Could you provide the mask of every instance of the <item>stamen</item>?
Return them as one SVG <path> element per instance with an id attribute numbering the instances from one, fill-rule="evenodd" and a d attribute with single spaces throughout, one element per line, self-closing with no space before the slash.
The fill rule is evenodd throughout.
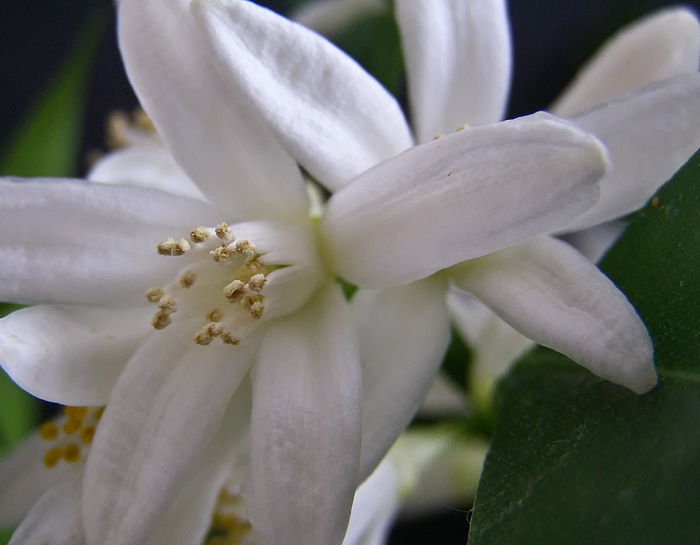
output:
<path id="1" fill-rule="evenodd" d="M 251 306 L 249 310 L 250 316 L 256 319 L 258 319 L 262 316 L 264 308 L 263 304 L 259 301 L 255 301 Z"/>
<path id="2" fill-rule="evenodd" d="M 210 344 L 214 338 L 222 334 L 224 330 L 223 324 L 219 322 L 211 322 L 205 326 L 195 335 L 194 340 L 196 344 L 205 346 Z"/>
<path id="3" fill-rule="evenodd" d="M 227 300 L 232 303 L 237 302 L 244 294 L 245 283 L 240 280 L 234 280 L 224 288 L 223 293 Z"/>
<path id="4" fill-rule="evenodd" d="M 198 227 L 191 231 L 190 236 L 191 240 L 195 243 L 201 243 L 205 241 L 209 236 L 209 230 L 205 227 Z"/>
<path id="5" fill-rule="evenodd" d="M 60 446 L 55 446 L 50 449 L 46 451 L 43 457 L 43 462 L 46 467 L 51 468 L 55 466 L 62 459 L 63 455 L 63 450 Z"/>
<path id="6" fill-rule="evenodd" d="M 220 309 L 216 308 L 213 308 L 206 313 L 206 318 L 208 322 L 219 322 L 223 319 L 223 314 Z"/>
<path id="7" fill-rule="evenodd" d="M 146 291 L 146 296 L 147 300 L 151 303 L 158 303 L 162 297 L 163 297 L 164 293 L 162 289 L 157 287 L 153 287 Z"/>
<path id="8" fill-rule="evenodd" d="M 165 294 L 160 300 L 158 304 L 158 307 L 163 314 L 171 315 L 177 311 L 177 305 L 175 300 L 173 296 L 169 294 Z"/>
<path id="9" fill-rule="evenodd" d="M 196 279 L 196 274 L 190 271 L 186 271 L 183 275 L 179 280 L 179 284 L 184 288 L 190 288 L 195 283 Z"/>
<path id="10" fill-rule="evenodd" d="M 76 463 L 81 459 L 80 452 L 80 448 L 77 444 L 71 443 L 66 446 L 64 450 L 63 455 L 64 460 L 70 463 Z"/>
<path id="11" fill-rule="evenodd" d="M 40 426 L 39 434 L 40 438 L 46 440 L 53 440 L 57 438 L 59 434 L 59 428 L 55 423 L 51 421 L 47 421 Z"/>
<path id="12" fill-rule="evenodd" d="M 248 258 L 255 258 L 256 254 L 255 248 L 250 244 L 248 240 L 237 240 L 235 243 L 235 251 L 240 254 Z"/>
<path id="13" fill-rule="evenodd" d="M 172 323 L 172 320 L 169 315 L 158 312 L 152 317 L 151 324 L 155 329 L 160 330 L 164 329 Z"/>
<path id="14" fill-rule="evenodd" d="M 70 463 L 78 463 L 82 457 L 82 445 L 90 445 L 94 436 L 97 423 L 105 407 L 100 407 L 90 411 L 85 407 L 70 407 L 66 406 L 63 410 L 64 415 L 60 418 L 59 422 L 49 421 L 42 424 L 38 435 L 43 439 L 51 441 L 55 444 L 44 453 L 43 462 L 46 467 L 53 467 L 61 460 Z M 62 419 L 63 421 L 59 428 Z"/>
<path id="15" fill-rule="evenodd" d="M 210 252 L 214 261 L 222 265 L 226 265 L 231 263 L 234 252 L 226 246 L 221 246 Z"/>
<path id="16" fill-rule="evenodd" d="M 261 292 L 263 287 L 267 280 L 263 274 L 256 274 L 252 276 L 248 282 L 248 288 L 252 291 L 257 293 Z"/>
<path id="17" fill-rule="evenodd" d="M 228 344 L 236 346 L 241 342 L 241 337 L 238 335 L 230 331 L 224 331 L 220 337 L 224 344 Z"/>
<path id="18" fill-rule="evenodd" d="M 157 245 L 157 251 L 159 255 L 170 256 L 180 256 L 190 250 L 190 244 L 184 239 L 180 239 L 180 241 L 176 241 L 172 238 L 169 238 Z"/>
<path id="19" fill-rule="evenodd" d="M 226 242 L 231 242 L 233 233 L 226 223 L 222 223 L 215 228 L 215 233 L 218 238 Z"/>

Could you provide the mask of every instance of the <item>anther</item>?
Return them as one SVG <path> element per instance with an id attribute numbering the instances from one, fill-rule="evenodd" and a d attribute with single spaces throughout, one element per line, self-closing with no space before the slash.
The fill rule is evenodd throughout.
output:
<path id="1" fill-rule="evenodd" d="M 230 331 L 224 331 L 220 337 L 224 344 L 234 345 L 234 346 L 238 345 L 241 341 L 241 337 Z"/>
<path id="2" fill-rule="evenodd" d="M 229 302 L 237 302 L 244 294 L 244 289 L 245 285 L 242 281 L 238 280 L 234 280 L 224 288 L 223 293 Z"/>
<path id="3" fill-rule="evenodd" d="M 76 463 L 81 459 L 80 452 L 80 448 L 78 445 L 71 443 L 65 447 L 63 454 L 63 458 L 66 462 L 71 463 Z"/>
<path id="4" fill-rule="evenodd" d="M 47 421 L 40 426 L 39 434 L 40 438 L 46 440 L 53 440 L 57 438 L 59 433 L 58 427 L 55 423 L 51 421 Z"/>
<path id="5" fill-rule="evenodd" d="M 184 288 L 190 288 L 195 283 L 196 279 L 196 274 L 190 271 L 186 271 L 183 275 L 179 280 L 179 284 Z"/>
<path id="6" fill-rule="evenodd" d="M 173 322 L 168 314 L 165 314 L 159 311 L 152 317 L 151 324 L 155 329 L 160 330 L 164 329 Z"/>
<path id="7" fill-rule="evenodd" d="M 151 303 L 158 303 L 162 297 L 163 297 L 164 293 L 162 289 L 157 287 L 153 287 L 146 291 L 146 296 L 147 300 Z"/>
<path id="8" fill-rule="evenodd" d="M 252 291 L 257 293 L 261 292 L 264 285 L 267 279 L 266 279 L 265 275 L 258 273 L 251 277 L 248 283 L 248 288 Z"/>
<path id="9" fill-rule="evenodd" d="M 199 345 L 208 345 L 212 342 L 213 338 L 218 336 L 222 334 L 224 330 L 223 324 L 219 322 L 212 322 L 208 324 L 197 333 L 194 338 L 195 343 Z"/>
<path id="10" fill-rule="evenodd" d="M 43 457 L 43 462 L 45 466 L 49 468 L 53 467 L 62 459 L 63 455 L 63 450 L 60 446 L 55 446 L 50 449 L 46 451 Z"/>
<path id="11" fill-rule="evenodd" d="M 180 241 L 176 241 L 172 238 L 169 238 L 157 245 L 157 254 L 165 256 L 180 256 L 190 250 L 190 244 L 184 239 L 180 239 Z"/>
<path id="12" fill-rule="evenodd" d="M 208 322 L 219 322 L 221 321 L 223 317 L 223 313 L 217 308 L 213 308 L 206 313 L 206 318 Z"/>
<path id="13" fill-rule="evenodd" d="M 462 131 L 468 128 L 468 125 L 464 124 L 466 125 L 462 125 L 456 128 L 456 132 Z"/>
<path id="14" fill-rule="evenodd" d="M 80 429 L 82 422 L 81 420 L 76 420 L 70 419 L 62 425 L 62 430 L 65 434 L 69 435 L 74 433 Z"/>
<path id="15" fill-rule="evenodd" d="M 244 257 L 250 258 L 255 257 L 256 254 L 255 249 L 249 242 L 248 240 L 237 240 L 235 243 L 235 251 L 240 254 L 246 256 Z"/>
<path id="16" fill-rule="evenodd" d="M 250 316 L 256 319 L 258 319 L 262 316 L 264 308 L 263 304 L 259 301 L 256 301 L 250 306 L 249 311 Z"/>
<path id="17" fill-rule="evenodd" d="M 216 226 L 215 231 L 216 236 L 220 239 L 226 242 L 231 242 L 233 233 L 226 223 L 221 223 L 220 225 Z"/>
<path id="18" fill-rule="evenodd" d="M 205 227 L 198 227 L 191 231 L 190 236 L 191 240 L 195 243 L 201 243 L 205 241 L 209 236 L 209 230 Z"/>
<path id="19" fill-rule="evenodd" d="M 221 246 L 210 252 L 214 261 L 218 263 L 223 265 L 231 263 L 233 253 L 227 246 Z"/>
<path id="20" fill-rule="evenodd" d="M 85 444 L 89 444 L 91 443 L 95 433 L 95 425 L 89 425 L 84 427 L 80 431 L 80 435 L 81 441 Z"/>
<path id="21" fill-rule="evenodd" d="M 177 305 L 175 300 L 173 296 L 169 294 L 165 294 L 158 302 L 158 308 L 160 309 L 160 313 L 167 315 L 174 314 L 177 310 Z"/>

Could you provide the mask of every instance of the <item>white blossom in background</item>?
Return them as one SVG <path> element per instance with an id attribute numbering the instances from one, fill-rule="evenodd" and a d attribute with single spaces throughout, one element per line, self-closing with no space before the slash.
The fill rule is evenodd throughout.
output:
<path id="1" fill-rule="evenodd" d="M 106 405 L 81 477 L 63 480 L 38 502 L 15 543 L 32 543 L 32 530 L 58 531 L 55 497 L 69 497 L 64 509 L 78 509 L 87 544 L 156 543 L 166 534 L 194 540 L 207 530 L 212 504 L 232 473 L 249 487 L 249 521 L 266 543 L 341 543 L 356 486 L 371 473 L 415 411 L 440 362 L 450 334 L 445 295 L 450 282 L 479 284 L 511 266 L 525 267 L 531 293 L 549 295 L 549 300 L 515 300 L 510 314 L 526 323 L 540 317 L 541 336 L 594 371 L 640 392 L 655 384 L 650 342 L 641 321 L 622 294 L 591 265 L 573 280 L 566 266 L 568 250 L 537 235 L 561 229 L 595 204 L 608 161 L 601 143 L 569 122 L 544 114 L 471 128 L 417 146 L 395 101 L 357 65 L 317 35 L 251 3 L 221 0 L 120 0 L 119 39 L 129 75 L 145 109 L 179 167 L 155 148 L 141 167 L 123 156 L 88 182 L 70 180 L 2 180 L 0 225 L 7 234 L 0 246 L 0 299 L 43 304 L 14 313 L 0 322 L 0 364 L 21 386 L 39 397 L 70 405 Z M 320 218 L 309 217 L 310 206 L 299 165 L 333 193 Z M 338 276 L 362 287 L 349 306 L 334 279 Z M 165 170 L 157 183 L 142 173 L 156 164 Z M 578 312 L 556 312 L 561 297 Z M 537 252 L 522 257 L 524 243 Z M 483 284 L 483 294 L 503 287 Z M 493 293 L 498 310 L 508 306 Z"/>

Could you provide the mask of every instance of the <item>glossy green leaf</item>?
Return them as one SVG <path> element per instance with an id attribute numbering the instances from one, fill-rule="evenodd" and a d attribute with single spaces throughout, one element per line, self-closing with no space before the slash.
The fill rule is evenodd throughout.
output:
<path id="1" fill-rule="evenodd" d="M 499 421 L 477 494 L 469 545 L 504 543 L 545 545 L 556 544 L 656 545 L 663 543 L 680 545 L 700 543 L 700 528 L 697 517 L 700 507 L 700 315 L 700 154 L 696 154 L 635 219 L 601 264 L 601 268 L 625 292 L 645 322 L 654 341 L 660 384 L 643 397 L 596 377 L 553 351 L 540 348 L 526 356 L 502 383 L 499 394 Z"/>
<path id="2" fill-rule="evenodd" d="M 11 139 L 0 160 L 0 174 L 6 175 L 34 177 L 49 176 L 71 176 L 76 174 L 87 92 L 89 69 L 97 47 L 105 29 L 108 18 L 103 9 L 90 13 L 64 64 L 53 81 L 30 111 Z"/>

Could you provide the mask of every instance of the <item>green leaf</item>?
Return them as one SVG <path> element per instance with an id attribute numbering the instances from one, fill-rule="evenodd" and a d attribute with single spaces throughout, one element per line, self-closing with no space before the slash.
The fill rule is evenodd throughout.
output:
<path id="1" fill-rule="evenodd" d="M 13 530 L 1 529 L 0 530 L 0 545 L 6 545 L 10 540 Z"/>
<path id="2" fill-rule="evenodd" d="M 700 506 L 700 314 L 696 311 L 700 305 L 700 154 L 696 154 L 639 214 L 601 264 L 601 269 L 624 291 L 645 322 L 654 341 L 660 384 L 643 397 L 592 375 L 555 352 L 541 348 L 528 355 L 504 380 L 499 391 L 499 420 L 491 451 L 487 458 L 478 491 L 469 545 L 502 543 L 533 544 L 670 544 L 679 545 L 700 543 L 700 525 L 696 522 Z"/>
<path id="3" fill-rule="evenodd" d="M 89 69 L 108 19 L 104 9 L 92 11 L 87 18 L 64 64 L 51 84 L 28 113 L 23 123 L 14 134 L 0 161 L 0 172 L 4 175 L 33 177 L 50 176 L 75 176 L 84 117 Z"/>

